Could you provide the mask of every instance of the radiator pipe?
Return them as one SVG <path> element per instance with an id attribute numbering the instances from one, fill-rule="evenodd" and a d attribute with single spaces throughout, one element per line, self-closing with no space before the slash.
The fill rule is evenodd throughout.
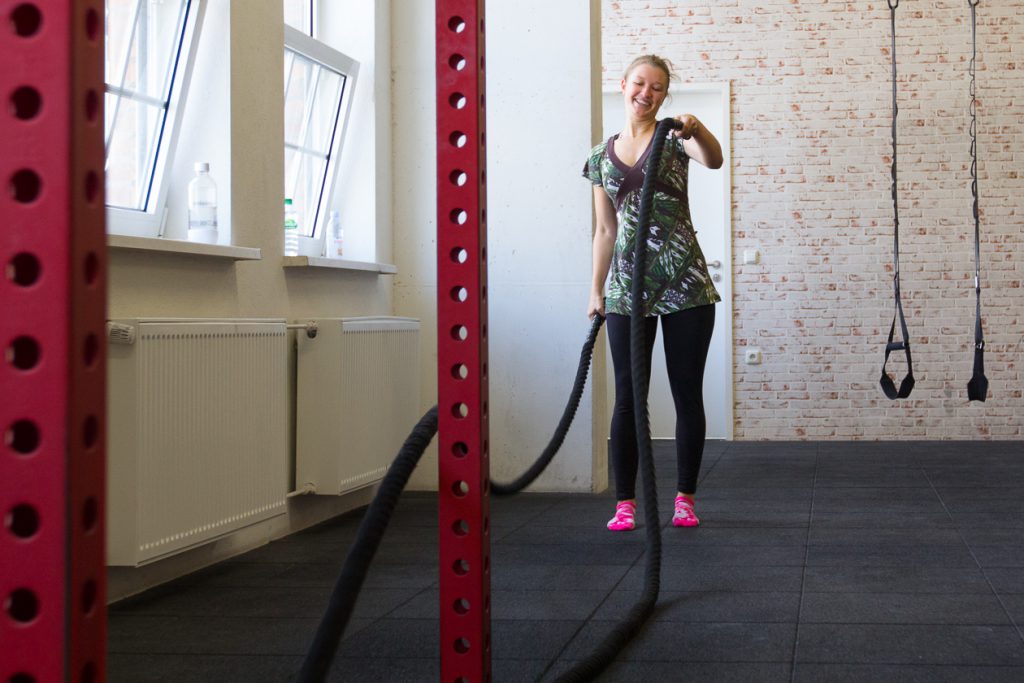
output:
<path id="1" fill-rule="evenodd" d="M 318 325 L 315 320 L 311 320 L 304 323 L 297 323 L 287 324 L 286 328 L 290 330 L 294 329 L 297 330 L 302 329 L 306 331 L 307 336 L 311 339 L 316 338 L 318 331 Z"/>

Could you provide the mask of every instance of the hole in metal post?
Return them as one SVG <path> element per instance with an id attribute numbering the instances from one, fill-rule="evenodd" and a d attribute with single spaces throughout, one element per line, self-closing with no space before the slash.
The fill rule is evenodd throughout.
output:
<path id="1" fill-rule="evenodd" d="M 22 252 L 15 255 L 8 264 L 6 269 L 7 279 L 21 287 L 27 287 L 32 285 L 38 280 L 41 273 L 41 266 L 40 262 L 36 256 L 27 252 Z"/>
<path id="2" fill-rule="evenodd" d="M 87 534 L 95 531 L 98 520 L 98 505 L 95 497 L 88 497 L 83 505 L 82 514 L 82 523 L 83 529 Z"/>
<path id="3" fill-rule="evenodd" d="M 26 336 L 21 336 L 14 339 L 6 351 L 6 356 L 7 362 L 16 368 L 24 371 L 32 369 L 39 363 L 41 352 L 38 342 L 33 338 Z"/>
<path id="4" fill-rule="evenodd" d="M 42 181 L 38 174 L 29 169 L 20 169 L 11 176 L 9 183 L 9 191 L 12 198 L 16 201 L 23 204 L 30 203 L 39 197 L 42 185 Z"/>
<path id="5" fill-rule="evenodd" d="M 11 113 L 17 118 L 21 120 L 31 120 L 37 116 L 42 106 L 42 99 L 38 90 L 30 86 L 21 86 L 12 93 L 10 100 Z"/>
<path id="6" fill-rule="evenodd" d="M 22 539 L 28 539 L 34 536 L 38 532 L 40 523 L 39 516 L 35 508 L 27 504 L 18 504 L 8 512 L 4 519 L 5 527 L 15 536 Z"/>
<path id="7" fill-rule="evenodd" d="M 22 3 L 13 10 L 10 15 L 10 22 L 16 34 L 21 37 L 29 37 L 38 32 L 42 22 L 42 15 L 40 11 L 34 4 L 28 3 Z"/>
<path id="8" fill-rule="evenodd" d="M 468 142 L 468 138 L 466 134 L 460 131 L 454 131 L 449 137 L 449 141 L 451 145 L 457 148 L 461 148 L 465 146 Z"/>
<path id="9" fill-rule="evenodd" d="M 15 421 L 6 431 L 5 434 L 5 444 L 16 452 L 23 455 L 28 455 L 32 453 L 39 447 L 40 441 L 40 433 L 38 428 L 35 423 L 26 419 Z"/>
<path id="10" fill-rule="evenodd" d="M 449 98 L 449 104 L 455 109 L 460 110 L 466 107 L 468 101 L 465 95 L 461 93 L 453 93 Z"/>
<path id="11" fill-rule="evenodd" d="M 450 56 L 448 62 L 451 68 L 457 71 L 462 71 L 466 67 L 467 61 L 463 55 L 457 53 Z"/>
<path id="12" fill-rule="evenodd" d="M 11 592 L 4 601 L 4 606 L 5 610 L 12 619 L 20 623 L 27 623 L 35 619 L 38 615 L 40 606 L 39 601 L 36 595 L 32 590 L 24 588 L 19 588 Z"/>
<path id="13" fill-rule="evenodd" d="M 83 425 L 83 444 L 86 449 L 91 449 L 96 446 L 99 436 L 99 422 L 95 416 L 90 415 L 86 419 Z"/>

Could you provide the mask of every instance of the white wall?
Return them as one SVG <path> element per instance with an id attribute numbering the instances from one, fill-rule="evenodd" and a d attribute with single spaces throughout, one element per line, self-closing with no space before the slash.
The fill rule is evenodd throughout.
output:
<path id="1" fill-rule="evenodd" d="M 487 2 L 487 67 L 488 211 L 491 471 L 495 479 L 508 480 L 526 468 L 543 449 L 561 414 L 573 380 L 581 346 L 590 326 L 585 315 L 590 283 L 591 189 L 580 173 L 589 148 L 601 133 L 592 113 L 600 110 L 600 91 L 592 77 L 599 50 L 597 3 L 586 0 L 555 3 L 526 0 L 517 3 Z M 399 313 L 428 320 L 422 382 L 425 404 L 436 401 L 435 288 L 435 146 L 434 77 L 433 4 L 409 0 L 395 0 L 393 22 L 395 191 L 396 263 L 395 303 Z M 594 400 L 589 382 L 580 411 L 560 453 L 535 487 L 544 490 L 593 490 L 606 486 L 606 419 L 603 400 Z M 429 486 L 426 469 L 436 470 L 436 457 L 420 466 L 415 483 Z M 597 378 L 603 395 L 603 352 L 599 352 Z"/>
<path id="2" fill-rule="evenodd" d="M 219 188 L 221 232 L 230 232 L 234 245 L 261 248 L 262 260 L 241 262 L 180 254 L 110 250 L 109 318 L 160 317 L 268 317 L 302 321 L 319 318 L 391 314 L 392 277 L 327 269 L 283 269 L 283 14 L 280 0 L 209 0 L 197 67 L 210 70 L 196 75 L 196 89 L 188 99 L 171 191 L 172 215 L 180 215 L 193 160 L 210 159 Z M 344 497 L 309 496 L 290 499 L 287 514 L 177 557 L 138 569 L 111 569 L 109 597 L 113 600 L 245 550 L 331 516 L 367 503 L 371 490 Z M 360 197 L 369 207 L 390 205 L 389 157 L 377 165 L 378 145 L 360 148 L 371 157 L 361 163 L 377 170 L 370 185 L 360 188 Z M 391 244 L 390 211 L 369 212 L 382 244 Z M 290 365 L 288 386 L 280 388 L 294 399 L 295 367 Z M 388 64 L 387 42 L 378 45 L 384 56 L 375 63 Z M 337 194 L 340 199 L 352 191 L 341 185 Z M 388 89 L 389 80 L 376 80 L 378 88 Z M 294 453 L 285 453 L 281 458 L 293 464 Z M 386 123 L 391 115 L 387 108 L 379 115 Z M 184 230 L 183 218 L 173 223 Z"/>

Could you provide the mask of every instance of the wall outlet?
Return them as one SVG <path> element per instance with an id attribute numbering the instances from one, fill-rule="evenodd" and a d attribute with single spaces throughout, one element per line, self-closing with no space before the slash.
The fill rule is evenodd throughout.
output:
<path id="1" fill-rule="evenodd" d="M 760 264 L 760 254 L 759 250 L 753 249 L 743 250 L 743 265 Z"/>
<path id="2" fill-rule="evenodd" d="M 749 348 L 745 350 L 745 364 L 756 365 L 762 363 L 762 351 L 758 348 Z"/>

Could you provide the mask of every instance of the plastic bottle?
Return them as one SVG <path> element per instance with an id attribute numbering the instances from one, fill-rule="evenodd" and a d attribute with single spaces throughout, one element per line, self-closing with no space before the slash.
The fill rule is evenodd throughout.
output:
<path id="1" fill-rule="evenodd" d="M 188 241 L 214 244 L 218 243 L 217 218 L 217 190 L 215 182 L 209 174 L 209 162 L 197 162 L 194 167 L 197 175 L 190 182 L 188 186 Z"/>
<path id="2" fill-rule="evenodd" d="M 298 256 L 299 231 L 299 225 L 296 211 L 291 198 L 284 199 L 285 210 L 284 231 L 284 256 Z"/>
<path id="3" fill-rule="evenodd" d="M 329 238 L 331 246 L 329 250 L 329 255 L 334 258 L 338 258 L 343 257 L 343 229 L 341 225 L 339 210 L 331 210 L 329 216 Z"/>

